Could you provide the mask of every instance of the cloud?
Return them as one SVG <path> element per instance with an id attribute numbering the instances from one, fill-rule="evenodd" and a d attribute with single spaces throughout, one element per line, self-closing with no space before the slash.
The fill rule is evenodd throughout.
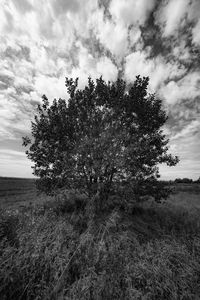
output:
<path id="1" fill-rule="evenodd" d="M 14 134 L 13 133 L 9 128 L 12 121 L 13 120 L 15 120 L 16 114 L 18 110 L 18 107 L 16 103 L 15 102 L 13 103 L 7 100 L 6 97 L 2 97 L 4 96 L 0 94 L 0 118 L 1 122 L 0 131 L 0 139 L 6 138 L 6 137 L 11 139 L 15 138 Z"/>
<path id="2" fill-rule="evenodd" d="M 200 1 L 198 0 L 193 0 L 191 1 L 190 2 L 190 6 L 188 10 L 188 17 L 189 21 L 198 21 L 199 17 L 200 5 Z"/>
<path id="3" fill-rule="evenodd" d="M 173 137 L 172 135 L 171 141 L 173 141 L 181 138 L 192 136 L 196 135 L 194 134 L 196 133 L 200 133 L 200 121 L 198 120 L 194 120 L 192 121 L 184 127 L 182 128 L 180 132 L 176 133 Z"/>
<path id="4" fill-rule="evenodd" d="M 142 44 L 142 40 L 141 31 L 139 27 L 135 26 L 133 26 L 129 31 L 128 35 L 129 37 L 129 47 L 136 46 L 138 44 L 142 45 L 140 44 Z M 136 50 L 137 52 L 137 49 Z"/>
<path id="5" fill-rule="evenodd" d="M 33 177 L 31 169 L 32 164 L 31 162 L 27 160 L 25 153 L 12 150 L 8 149 L 1 149 L 0 152 L 0 164 L 1 176 L 5 176 L 10 177 L 10 176 L 15 177 L 20 177 L 29 178 Z"/>
<path id="6" fill-rule="evenodd" d="M 153 63 L 152 61 L 147 59 L 148 56 L 147 53 L 138 51 L 130 54 L 126 57 L 125 66 L 125 79 L 131 82 L 134 81 L 136 75 L 142 74 L 140 75 L 142 76 L 148 76 L 152 71 L 153 67 Z"/>
<path id="7" fill-rule="evenodd" d="M 168 104 L 173 105 L 178 102 L 184 99 L 190 99 L 190 101 L 195 98 L 199 96 L 200 96 L 200 87 L 199 89 L 200 76 L 199 72 L 191 72 L 186 75 L 181 79 L 177 81 L 173 81 L 173 80 L 170 81 L 160 89 L 160 94 L 161 94 Z"/>
<path id="8" fill-rule="evenodd" d="M 199 151 L 200 147 L 199 122 L 194 121 L 191 123 L 184 127 L 174 138 L 170 142 L 171 147 L 170 148 L 170 152 L 174 154 L 179 156 L 180 160 L 179 164 L 173 168 L 168 167 L 164 164 L 159 166 L 162 175 L 161 179 L 166 179 L 185 178 L 183 177 L 191 178 L 195 180 L 199 178 L 200 162 L 200 153 Z"/>
<path id="9" fill-rule="evenodd" d="M 110 59 L 106 57 L 102 57 L 97 63 L 96 67 L 98 76 L 100 76 L 102 75 L 105 80 L 108 81 L 108 80 L 113 81 L 117 79 L 118 71 L 117 67 L 114 65 Z"/>
<path id="10" fill-rule="evenodd" d="M 51 57 L 51 53 L 48 53 L 48 48 L 42 45 L 38 46 L 34 45 L 33 46 L 30 50 L 30 58 L 32 62 L 32 64 L 37 73 L 45 75 L 56 74 L 57 70 L 56 60 Z"/>
<path id="11" fill-rule="evenodd" d="M 89 76 L 93 78 L 98 78 L 102 75 L 105 80 L 116 80 L 118 74 L 118 70 L 111 60 L 111 59 L 105 56 L 102 56 L 98 58 L 93 57 L 84 46 L 80 43 L 77 44 L 77 45 L 79 49 L 78 54 L 78 66 L 74 67 L 69 75 L 74 78 L 78 77 L 79 79 L 79 87 L 82 88 L 86 85 Z"/>
<path id="12" fill-rule="evenodd" d="M 8 158 L 9 157 L 13 158 L 13 160 L 16 156 L 17 157 L 20 159 L 20 158 L 24 158 L 25 156 L 23 152 L 15 151 L 16 150 L 4 149 L 0 149 L 0 155 L 3 155 Z"/>
<path id="13" fill-rule="evenodd" d="M 163 1 L 158 10 L 155 14 L 157 24 L 160 26 L 164 37 L 165 37 L 176 34 L 177 29 L 178 31 L 183 24 L 180 23 L 185 19 L 187 11 L 190 1 L 188 0 L 169 0 L 166 2 Z"/>
<path id="14" fill-rule="evenodd" d="M 199 177 L 199 173 L 200 165 L 199 161 L 200 160 L 196 161 L 192 159 L 182 159 L 176 167 L 172 167 L 172 168 L 165 165 L 160 165 L 159 168 L 161 175 L 161 180 L 174 180 L 177 178 L 190 178 L 194 180 L 197 180 Z"/>
<path id="15" fill-rule="evenodd" d="M 158 24 L 161 29 L 162 34 L 163 38 L 175 36 L 178 38 L 178 42 L 183 43 L 183 40 L 187 41 L 192 38 L 192 43 L 198 47 L 200 44 L 200 19 L 199 14 L 200 8 L 200 4 L 199 0 L 192 0 L 194 1 L 186 0 L 169 0 L 167 1 L 162 1 L 160 5 L 158 10 L 154 12 L 155 19 L 155 23 Z M 188 51 L 186 56 L 188 59 Z M 184 56 L 182 55 L 182 56 L 184 60 Z"/>
<path id="16" fill-rule="evenodd" d="M 68 11 L 70 11 L 74 13 L 78 13 L 78 12 L 80 8 L 80 3 L 76 0 L 70 1 L 72 0 L 61 0 L 59 1 L 53 0 L 52 3 L 53 8 L 57 16 L 58 15 L 63 14 L 67 12 Z"/>
<path id="17" fill-rule="evenodd" d="M 14 81 L 14 76 L 12 72 L 6 69 L 2 70 L 0 72 L 0 81 L 3 85 L 3 88 L 6 89 L 12 85 Z"/>
<path id="18" fill-rule="evenodd" d="M 172 50 L 172 54 L 174 55 L 175 59 L 177 59 L 182 62 L 187 63 L 191 63 L 192 61 L 192 56 L 190 50 L 190 49 L 186 44 L 186 40 L 181 40 L 178 44 L 174 45 L 173 49 Z"/>
<path id="19" fill-rule="evenodd" d="M 42 75 L 40 75 L 35 77 L 35 83 L 34 87 L 40 98 L 44 93 L 50 100 L 51 101 L 56 98 L 56 99 L 61 98 L 66 98 L 67 94 L 67 91 L 65 85 L 65 78 L 63 77 L 58 78 L 56 77 L 50 77 Z"/>
<path id="20" fill-rule="evenodd" d="M 128 35 L 128 31 L 126 27 L 122 26 L 124 25 L 120 23 L 114 23 L 112 20 L 104 18 L 104 15 L 102 10 L 100 10 L 93 16 L 91 21 L 91 25 L 96 36 L 100 41 L 106 49 L 107 49 L 120 60 L 127 52 L 128 43 L 127 39 Z"/>
<path id="21" fill-rule="evenodd" d="M 34 90 L 33 84 L 32 86 L 29 82 L 29 81 L 24 78 L 17 77 L 15 81 L 15 88 L 17 93 L 20 94 L 24 93 L 28 94 Z"/>
<path id="22" fill-rule="evenodd" d="M 181 65 L 176 63 L 165 62 L 164 58 L 160 56 L 153 58 L 149 58 L 149 51 L 136 51 L 127 56 L 125 60 L 125 70 L 124 75 L 126 80 L 130 82 L 134 80 L 136 75 L 146 76 L 150 76 L 150 90 L 155 92 L 165 81 L 173 78 L 177 78 L 182 76 L 186 72 L 185 67 Z"/>
<path id="23" fill-rule="evenodd" d="M 20 12 L 25 13 L 31 10 L 33 7 L 30 3 L 29 1 L 25 0 L 13 0 L 13 2 L 15 6 Z"/>
<path id="24" fill-rule="evenodd" d="M 175 121 L 182 122 L 182 124 L 179 130 L 174 134 L 172 130 L 170 141 L 170 152 L 174 155 L 178 155 L 180 159 L 179 163 L 175 168 L 170 168 L 165 165 L 160 165 L 160 171 L 162 175 L 163 173 L 162 179 L 169 179 L 181 178 L 185 177 L 195 179 L 199 178 L 200 164 L 200 151 L 199 153 L 200 145 L 200 121 L 197 119 L 190 121 L 185 122 L 179 119 Z M 179 108 L 180 111 L 180 105 Z"/>
<path id="25" fill-rule="evenodd" d="M 103 9 L 97 11 L 92 18 L 92 22 L 91 23 L 96 36 L 104 46 L 107 49 L 114 55 L 117 62 L 119 63 L 130 51 L 130 47 L 136 44 L 139 40 L 141 36 L 141 32 L 139 26 L 144 25 L 148 18 L 155 5 L 155 0 L 149 0 L 148 2 L 144 0 L 114 0 L 110 2 L 109 9 L 110 14 L 112 18 L 105 18 L 104 14 Z"/>
<path id="26" fill-rule="evenodd" d="M 147 0 L 149 1 L 143 0 L 112 0 L 110 4 L 110 12 L 113 18 L 116 23 L 123 23 L 126 27 L 132 24 L 135 25 L 133 24 L 143 25 L 149 16 L 155 5 L 155 0 Z"/>
<path id="27" fill-rule="evenodd" d="M 198 46 L 200 46 L 200 18 L 199 21 L 195 24 L 197 25 L 193 28 L 192 32 L 192 35 L 193 43 Z"/>

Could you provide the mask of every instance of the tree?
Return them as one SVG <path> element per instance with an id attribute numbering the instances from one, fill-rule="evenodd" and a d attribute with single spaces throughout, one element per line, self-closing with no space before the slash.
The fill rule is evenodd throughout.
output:
<path id="1" fill-rule="evenodd" d="M 112 188 L 123 187 L 130 190 L 137 200 L 146 195 L 152 195 L 157 201 L 166 195 L 166 190 L 158 182 L 159 174 L 158 163 L 166 163 L 170 166 L 175 166 L 179 159 L 168 154 L 168 141 L 161 128 L 168 118 L 162 107 L 161 99 L 156 99 L 154 94 L 147 94 L 149 78 L 137 76 L 135 82 L 127 88 L 126 82 L 120 79 L 113 83 L 104 81 L 101 77 L 94 82 L 89 77 L 87 86 L 83 89 L 78 89 L 78 79 L 74 80 L 66 78 L 66 85 L 69 96 L 68 102 L 62 99 L 56 100 L 50 105 L 47 97 L 43 95 L 43 104 L 38 106 L 38 112 L 32 125 L 32 134 L 33 140 L 27 137 L 23 138 L 23 146 L 30 145 L 27 155 L 34 163 L 34 174 L 39 177 L 38 188 L 49 193 L 58 188 L 65 187 L 72 189 L 78 189 L 88 193 L 90 198 L 98 194 L 102 200 L 106 200 Z"/>
<path id="2" fill-rule="evenodd" d="M 177 183 L 193 183 L 193 180 L 188 178 L 186 178 L 180 179 L 182 178 L 177 178 L 177 180 L 176 178 L 174 182 Z"/>

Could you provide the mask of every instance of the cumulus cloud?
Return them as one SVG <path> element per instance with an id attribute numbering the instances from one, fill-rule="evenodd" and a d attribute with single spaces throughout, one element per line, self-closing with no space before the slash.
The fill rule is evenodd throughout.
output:
<path id="1" fill-rule="evenodd" d="M 147 0 L 149 1 L 143 0 L 112 0 L 110 4 L 110 12 L 112 16 L 116 23 L 122 23 L 126 26 L 133 24 L 143 25 L 147 19 L 149 15 L 153 9 L 155 5 L 155 0 Z"/>
<path id="2" fill-rule="evenodd" d="M 127 36 L 128 38 L 128 33 L 127 28 L 123 26 L 123 24 L 114 22 L 110 19 L 106 19 L 105 20 L 104 15 L 102 10 L 100 10 L 94 14 L 91 21 L 91 25 L 94 31 L 96 36 L 104 46 L 106 48 L 114 55 L 118 58 L 120 59 L 126 54 L 128 45 Z"/>
<path id="3" fill-rule="evenodd" d="M 133 26 L 129 31 L 129 45 L 130 47 L 135 46 L 139 44 L 141 45 L 142 44 L 142 40 L 141 31 L 139 27 L 137 26 Z"/>
<path id="4" fill-rule="evenodd" d="M 192 38 L 193 45 L 199 46 L 200 42 L 200 13 L 199 15 L 200 8 L 200 4 L 199 0 L 192 0 L 194 1 L 186 0 L 169 0 L 167 1 L 162 1 L 160 5 L 158 10 L 154 12 L 155 19 L 155 23 L 158 24 L 161 29 L 162 35 L 164 38 L 172 36 L 179 36 L 179 42 L 182 43 L 183 39 L 187 39 Z M 183 34 L 188 33 L 185 35 Z"/>
<path id="5" fill-rule="evenodd" d="M 197 97 L 200 96 L 200 89 L 199 84 L 200 80 L 200 76 L 199 72 L 191 72 L 193 73 L 189 73 L 181 79 L 177 81 L 170 81 L 160 89 L 160 93 L 167 102 L 168 104 L 173 105 L 176 103 L 185 99 L 189 99 L 191 101 Z"/>
<path id="6" fill-rule="evenodd" d="M 145 76 L 150 76 L 150 91 L 154 91 L 158 90 L 159 86 L 164 84 L 163 83 L 167 80 L 174 78 L 178 79 L 177 78 L 181 76 L 186 72 L 185 67 L 177 63 L 171 62 L 166 62 L 163 58 L 159 56 L 155 58 L 149 58 L 149 53 L 144 51 L 139 51 L 132 53 L 126 57 L 125 64 L 125 77 L 127 81 L 131 82 L 136 78 L 134 77 L 138 75 Z"/>
<path id="7" fill-rule="evenodd" d="M 38 93 L 40 97 L 44 94 L 46 94 L 46 95 L 51 101 L 56 98 L 63 98 L 65 99 L 67 95 L 65 86 L 64 81 L 65 83 L 65 78 L 63 77 L 59 78 L 55 77 L 50 77 L 42 75 L 40 75 L 35 77 L 35 83 L 34 87 L 36 92 Z"/>
<path id="8" fill-rule="evenodd" d="M 102 57 L 97 63 L 96 67 L 98 76 L 100 76 L 102 75 L 105 80 L 108 81 L 108 80 L 113 81 L 117 79 L 118 71 L 117 67 L 114 65 L 110 59 L 106 57 Z"/>
<path id="9" fill-rule="evenodd" d="M 102 9 L 97 11 L 94 15 L 91 22 L 93 26 L 95 33 L 97 37 L 100 41 L 111 53 L 115 55 L 117 61 L 119 62 L 123 57 L 127 55 L 131 46 L 135 45 L 141 37 L 141 32 L 139 26 L 144 25 L 155 5 L 155 0 L 149 0 L 148 2 L 144 0 L 114 0 L 110 2 L 109 9 L 110 14 L 112 18 L 105 18 L 104 14 Z M 131 29 L 129 30 L 130 25 Z"/>
<path id="10" fill-rule="evenodd" d="M 190 63 L 192 59 L 191 56 L 190 50 L 188 46 L 186 45 L 186 41 L 182 40 L 182 41 L 175 45 L 172 50 L 172 55 L 173 53 L 174 57 L 179 59 L 179 61 L 181 61 L 185 63 Z"/>
<path id="11" fill-rule="evenodd" d="M 118 70 L 111 60 L 111 59 L 105 56 L 102 56 L 98 58 L 93 57 L 85 47 L 80 43 L 76 44 L 79 48 L 78 55 L 78 66 L 74 67 L 71 71 L 69 75 L 74 78 L 79 78 L 79 87 L 82 88 L 86 85 L 89 76 L 93 78 L 97 78 L 101 76 L 106 80 L 116 80 L 118 74 Z"/>
<path id="12" fill-rule="evenodd" d="M 167 3 L 163 1 L 163 4 L 161 4 L 159 9 L 155 14 L 157 22 L 161 28 L 163 33 L 163 36 L 167 36 L 175 34 L 175 32 L 179 29 L 182 24 L 181 23 L 184 19 L 185 18 L 190 1 L 188 0 L 168 0 Z"/>

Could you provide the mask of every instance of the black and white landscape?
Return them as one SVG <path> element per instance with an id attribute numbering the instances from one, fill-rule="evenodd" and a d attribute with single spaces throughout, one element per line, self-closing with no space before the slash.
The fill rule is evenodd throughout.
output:
<path id="1" fill-rule="evenodd" d="M 62 300 L 93 299 L 105 300 L 112 299 L 200 299 L 200 70 L 200 0 L 1 0 L 0 5 L 0 299 L 7 300 L 58 299 Z"/>

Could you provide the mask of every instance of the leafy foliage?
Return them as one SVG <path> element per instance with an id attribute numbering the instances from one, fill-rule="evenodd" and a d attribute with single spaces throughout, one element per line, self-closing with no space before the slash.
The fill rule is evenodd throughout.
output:
<path id="1" fill-rule="evenodd" d="M 47 98 L 43 95 L 43 104 L 38 106 L 38 112 L 32 125 L 32 142 L 29 137 L 24 138 L 24 146 L 31 145 L 26 155 L 35 163 L 34 174 L 39 177 L 38 188 L 48 193 L 56 189 L 64 186 L 70 189 L 78 189 L 88 193 L 90 198 L 96 194 L 100 195 L 100 199 L 107 199 L 112 189 L 124 185 L 134 194 L 137 201 L 146 195 L 151 195 L 157 200 L 167 196 L 168 191 L 158 184 L 159 173 L 157 165 L 161 163 L 166 163 L 170 166 L 174 166 L 178 161 L 178 157 L 173 157 L 168 153 L 167 140 L 161 128 L 168 118 L 162 108 L 162 103 L 160 99 L 156 99 L 154 94 L 147 93 L 149 79 L 147 77 L 141 78 L 137 76 L 135 82 L 129 88 L 122 79 L 107 83 L 101 78 L 97 79 L 96 83 L 89 78 L 87 86 L 83 90 L 78 89 L 78 79 L 74 80 L 66 78 L 66 85 L 70 98 L 66 101 L 62 99 L 56 100 L 50 105 Z"/>

